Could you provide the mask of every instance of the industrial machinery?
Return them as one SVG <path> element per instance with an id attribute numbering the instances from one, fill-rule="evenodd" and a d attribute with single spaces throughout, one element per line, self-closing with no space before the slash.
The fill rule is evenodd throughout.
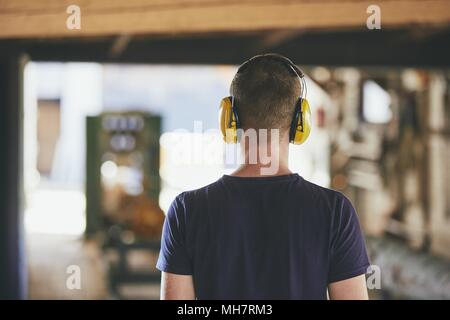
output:
<path id="1" fill-rule="evenodd" d="M 104 113 L 98 116 L 87 117 L 86 128 L 87 132 L 86 173 L 86 237 L 100 237 L 109 265 L 109 280 L 111 292 L 119 296 L 119 285 L 126 283 L 139 283 L 159 281 L 159 273 L 155 270 L 151 272 L 152 265 L 148 265 L 148 270 L 136 271 L 129 267 L 129 255 L 137 250 L 149 252 L 156 256 L 159 250 L 161 233 L 164 215 L 158 204 L 160 188 L 159 163 L 159 140 L 161 132 L 161 117 L 139 112 L 127 112 L 125 113 Z"/>
<path id="2" fill-rule="evenodd" d="M 330 168 L 332 179 L 331 187 L 345 193 L 352 201 L 360 217 L 361 224 L 366 236 L 371 262 L 382 270 L 382 297 L 387 298 L 423 298 L 446 299 L 450 296 L 450 205 L 449 197 L 450 185 L 449 155 L 450 83 L 448 73 L 434 70 L 397 70 L 340 68 L 329 72 L 332 76 L 322 84 L 334 99 L 335 107 L 327 122 L 332 142 Z"/>

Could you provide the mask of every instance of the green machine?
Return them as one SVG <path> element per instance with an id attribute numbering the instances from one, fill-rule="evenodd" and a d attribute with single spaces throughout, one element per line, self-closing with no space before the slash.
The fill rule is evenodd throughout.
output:
<path id="1" fill-rule="evenodd" d="M 159 172 L 159 140 L 161 133 L 161 117 L 139 112 L 128 112 L 124 113 L 104 113 L 98 116 L 87 117 L 86 128 L 87 145 L 86 160 L 86 235 L 93 235 L 99 231 L 103 231 L 109 226 L 118 224 L 134 230 L 143 237 L 159 237 L 158 230 L 161 226 L 161 212 L 158 203 L 161 184 Z M 144 230 L 146 226 L 149 230 Z"/>
<path id="2" fill-rule="evenodd" d="M 109 262 L 109 283 L 111 293 L 120 297 L 119 288 L 122 283 L 130 283 L 157 282 L 161 277 L 155 269 L 153 273 L 146 270 L 139 272 L 130 269 L 128 260 L 130 252 L 140 250 L 157 254 L 160 246 L 160 239 L 164 215 L 158 204 L 161 185 L 159 170 L 160 149 L 159 142 L 161 131 L 161 117 L 141 112 L 128 112 L 124 113 L 103 113 L 98 116 L 87 117 L 86 122 L 86 236 L 100 238 L 104 251 L 113 251 L 117 259 Z"/>

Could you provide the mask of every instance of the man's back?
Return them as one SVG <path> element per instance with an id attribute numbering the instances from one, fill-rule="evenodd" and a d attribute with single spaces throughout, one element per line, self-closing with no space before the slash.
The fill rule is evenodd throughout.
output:
<path id="1" fill-rule="evenodd" d="M 164 272 L 192 275 L 196 297 L 200 299 L 326 299 L 326 290 L 329 283 L 364 274 L 369 264 L 356 214 L 350 202 L 340 193 L 312 184 L 296 174 L 279 176 L 247 178 L 232 176 L 224 176 L 214 183 L 200 189 L 182 193 L 173 202 L 164 225 L 162 247 L 157 267 Z"/>

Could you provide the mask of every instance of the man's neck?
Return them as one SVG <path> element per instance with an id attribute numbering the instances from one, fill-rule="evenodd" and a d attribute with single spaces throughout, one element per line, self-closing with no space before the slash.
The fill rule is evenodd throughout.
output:
<path id="1" fill-rule="evenodd" d="M 279 167 L 279 170 L 272 174 L 262 174 L 262 168 L 267 167 L 266 165 L 256 164 L 243 164 L 237 169 L 233 172 L 231 174 L 232 176 L 245 177 L 260 177 L 277 176 L 288 175 L 293 173 L 291 172 L 287 166 Z"/>
<path id="2" fill-rule="evenodd" d="M 267 144 L 257 144 L 253 147 L 248 144 L 241 144 L 241 151 L 244 157 L 244 163 L 230 175 L 234 176 L 249 177 L 278 176 L 292 174 L 288 167 L 289 147 L 287 137 L 283 138 L 273 146 L 270 139 Z"/>

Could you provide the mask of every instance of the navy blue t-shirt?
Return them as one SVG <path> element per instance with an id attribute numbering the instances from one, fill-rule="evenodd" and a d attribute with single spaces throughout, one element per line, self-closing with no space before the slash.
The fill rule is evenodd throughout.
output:
<path id="1" fill-rule="evenodd" d="M 197 299 L 326 299 L 327 285 L 331 283 L 364 274 L 369 264 L 364 242 L 355 210 L 349 200 L 341 193 L 319 186 L 307 181 L 297 174 L 283 176 L 246 178 L 226 175 L 208 186 L 196 190 L 181 193 L 173 202 L 167 214 L 163 229 L 161 249 L 156 268 L 165 272 L 192 276 Z"/>

